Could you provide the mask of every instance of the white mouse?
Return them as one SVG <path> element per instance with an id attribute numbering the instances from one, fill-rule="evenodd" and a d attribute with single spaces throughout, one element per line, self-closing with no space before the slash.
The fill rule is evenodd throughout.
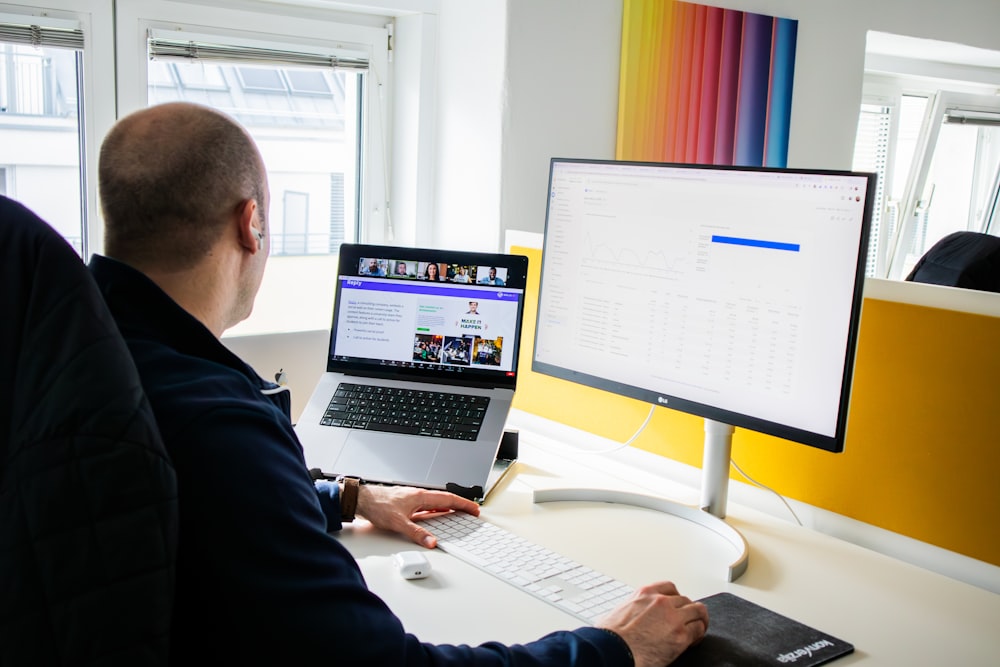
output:
<path id="1" fill-rule="evenodd" d="M 410 550 L 398 552 L 394 556 L 394 562 L 401 576 L 406 579 L 418 579 L 426 577 L 430 574 L 432 568 L 430 563 L 426 557 L 418 551 Z"/>

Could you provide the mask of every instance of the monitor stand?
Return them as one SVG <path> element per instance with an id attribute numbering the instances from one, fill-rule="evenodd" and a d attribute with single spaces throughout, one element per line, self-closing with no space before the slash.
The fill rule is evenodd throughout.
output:
<path id="1" fill-rule="evenodd" d="M 705 437 L 703 451 L 701 498 L 699 507 L 720 520 L 725 518 L 728 496 L 729 474 L 734 426 L 706 418 L 704 422 Z"/>
<path id="2" fill-rule="evenodd" d="M 732 447 L 733 426 L 705 418 L 705 436 L 703 458 L 700 509 L 663 498 L 631 492 L 589 488 L 535 489 L 533 497 L 534 503 L 565 501 L 605 502 L 632 505 L 671 514 L 696 523 L 718 534 L 736 548 L 739 555 L 728 567 L 727 581 L 732 582 L 739 578 L 746 570 L 748 565 L 748 546 L 743 534 L 724 521 L 728 492 L 728 473 Z"/>

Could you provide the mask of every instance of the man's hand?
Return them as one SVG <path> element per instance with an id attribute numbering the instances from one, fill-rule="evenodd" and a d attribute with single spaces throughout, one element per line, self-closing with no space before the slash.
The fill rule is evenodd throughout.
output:
<path id="1" fill-rule="evenodd" d="M 625 640 L 633 654 L 635 667 L 662 666 L 671 663 L 686 649 L 703 638 L 708 628 L 708 613 L 705 606 L 679 594 L 675 585 L 670 582 L 661 582 L 640 588 L 633 598 L 608 614 L 597 625 L 615 632 Z"/>
<path id="2" fill-rule="evenodd" d="M 416 543 L 429 548 L 436 547 L 436 539 L 429 531 L 418 524 L 422 514 L 432 515 L 451 510 L 461 511 L 475 516 L 479 515 L 479 506 L 475 502 L 447 492 L 397 486 L 362 485 L 359 490 L 357 514 L 371 522 L 376 527 L 402 534 Z"/>

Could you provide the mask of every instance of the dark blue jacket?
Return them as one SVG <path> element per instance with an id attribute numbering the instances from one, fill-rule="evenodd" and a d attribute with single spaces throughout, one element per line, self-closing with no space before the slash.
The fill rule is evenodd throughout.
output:
<path id="1" fill-rule="evenodd" d="M 130 354 L 83 261 L 58 233 L 21 205 L 0 196 L 0 259 L 5 271 L 0 296 L 0 667 L 64 665 L 150 667 L 167 666 L 178 518 L 176 479 Z"/>
<path id="2" fill-rule="evenodd" d="M 337 484 L 313 484 L 290 420 L 288 393 L 262 394 L 273 387 L 225 347 L 214 335 L 142 274 L 115 260 L 95 256 L 89 265 L 134 357 L 177 474 L 180 500 L 180 527 L 172 654 L 174 664 L 304 664 L 317 662 L 350 665 L 631 665 L 621 638 L 594 627 L 556 633 L 524 646 L 483 645 L 479 647 L 430 645 L 405 632 L 398 618 L 367 587 L 355 560 L 330 532 L 341 528 Z M 471 600 L 469 609 L 440 613 L 445 624 L 450 614 L 467 614 L 485 601 Z"/>

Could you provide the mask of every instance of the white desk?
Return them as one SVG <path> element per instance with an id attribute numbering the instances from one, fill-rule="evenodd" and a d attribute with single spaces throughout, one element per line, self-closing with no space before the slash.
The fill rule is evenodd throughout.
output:
<path id="1" fill-rule="evenodd" d="M 688 521 L 647 509 L 598 503 L 532 503 L 532 489 L 590 485 L 651 494 L 650 484 L 663 485 L 657 494 L 694 504 L 697 491 L 666 480 L 651 480 L 648 470 L 627 470 L 605 454 L 567 454 L 571 450 L 521 430 L 521 459 L 481 508 L 485 518 L 542 545 L 635 586 L 661 579 L 673 580 L 684 594 L 695 599 L 726 590 L 855 644 L 855 653 L 832 664 L 960 666 L 971 667 L 1000 665 L 1000 596 L 730 502 L 727 521 L 743 533 L 751 548 L 748 571 L 734 583 L 726 583 L 726 568 L 736 555 L 735 549 L 719 536 Z M 392 553 L 415 547 L 401 538 L 382 533 L 361 522 L 342 531 L 341 539 L 358 560 L 371 589 L 385 599 L 411 633 L 428 642 L 476 644 L 494 639 L 508 643 L 531 641 L 552 630 L 575 628 L 580 624 L 572 617 L 440 551 L 426 552 L 434 570 L 426 580 L 402 580 L 391 566 Z"/>

